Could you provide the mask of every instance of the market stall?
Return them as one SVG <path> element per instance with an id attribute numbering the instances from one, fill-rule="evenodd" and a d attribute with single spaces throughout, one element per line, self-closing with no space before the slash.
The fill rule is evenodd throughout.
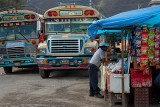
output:
<path id="1" fill-rule="evenodd" d="M 160 15 L 160 6 L 155 6 L 157 7 L 152 7 L 135 10 L 121 13 L 103 20 L 98 21 L 88 27 L 88 34 L 93 40 L 97 34 L 101 35 L 105 41 L 111 44 L 110 51 L 115 49 L 115 43 L 121 43 L 121 48 L 120 46 L 121 52 L 120 54 L 121 58 L 117 53 L 117 60 L 113 64 L 111 56 L 110 58 L 108 53 L 107 58 L 106 65 L 102 67 L 102 88 L 109 93 L 110 104 L 114 104 L 116 102 L 121 101 L 123 106 L 123 107 L 127 106 L 127 96 L 131 93 L 131 89 L 133 89 L 134 97 L 133 95 L 134 101 L 134 105 L 137 106 L 145 106 L 145 107 L 149 106 L 150 87 L 153 87 L 153 80 L 156 79 L 152 77 L 156 70 L 160 69 L 160 59 L 159 61 L 160 54 L 159 50 L 160 40 L 160 19 L 159 21 Z M 127 36 L 127 42 L 125 42 Z M 121 38 L 120 40 L 116 38 Z"/>

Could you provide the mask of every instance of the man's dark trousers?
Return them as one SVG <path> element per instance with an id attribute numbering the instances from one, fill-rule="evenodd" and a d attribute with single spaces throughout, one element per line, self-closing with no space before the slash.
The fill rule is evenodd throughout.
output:
<path id="1" fill-rule="evenodd" d="M 89 81 L 90 87 L 90 95 L 94 95 L 92 94 L 96 95 L 94 94 L 99 94 L 100 90 L 98 86 L 98 74 L 99 68 L 97 66 L 93 64 L 89 64 L 88 67 L 89 75 L 89 79 L 90 83 Z"/>

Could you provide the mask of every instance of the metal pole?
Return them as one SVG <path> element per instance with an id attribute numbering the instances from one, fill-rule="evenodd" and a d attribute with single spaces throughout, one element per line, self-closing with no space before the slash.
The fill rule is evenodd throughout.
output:
<path id="1" fill-rule="evenodd" d="M 125 36 L 125 54 L 127 51 L 127 49 L 126 44 L 127 46 L 126 41 L 126 34 Z"/>
<path id="2" fill-rule="evenodd" d="M 45 31 L 45 20 L 42 21 L 44 21 L 43 24 L 43 28 L 42 28 L 43 30 L 42 33 L 43 31 L 42 36 L 43 34 L 43 39 L 44 41 Z"/>
<path id="3" fill-rule="evenodd" d="M 124 88 L 124 40 L 123 42 L 124 34 L 124 30 L 121 30 L 121 43 L 122 41 L 121 45 L 122 53 L 121 51 L 122 63 L 122 107 L 126 107 L 125 103 L 125 99 Z"/>

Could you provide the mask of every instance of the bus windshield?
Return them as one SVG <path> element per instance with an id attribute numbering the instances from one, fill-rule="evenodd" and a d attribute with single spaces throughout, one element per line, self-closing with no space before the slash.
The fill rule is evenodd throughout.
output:
<path id="1" fill-rule="evenodd" d="M 93 23 L 81 23 L 79 24 L 72 24 L 72 32 L 74 33 L 78 33 L 85 32 L 86 34 L 87 30 L 87 27 L 91 24 Z"/>
<path id="2" fill-rule="evenodd" d="M 5 38 L 7 34 L 7 27 L 0 27 L 0 40 L 5 40 Z"/>
<path id="3" fill-rule="evenodd" d="M 37 30 L 37 25 L 35 24 L 27 24 L 22 26 L 22 25 L 17 24 L 17 26 L 14 22 L 11 27 L 10 25 L 4 27 L 0 27 L 0 40 L 7 41 L 18 40 L 33 39 L 38 39 Z"/>
<path id="4" fill-rule="evenodd" d="M 46 25 L 46 33 L 82 33 L 86 32 L 85 33 L 87 32 L 87 28 L 88 26 L 98 20 L 95 18 L 74 18 L 72 19 L 47 19 L 46 22 L 47 20 Z"/>
<path id="5" fill-rule="evenodd" d="M 46 27 L 47 29 L 45 30 L 49 33 L 53 33 L 64 32 L 69 33 L 71 31 L 70 24 L 54 23 L 50 24 L 47 24 Z"/>

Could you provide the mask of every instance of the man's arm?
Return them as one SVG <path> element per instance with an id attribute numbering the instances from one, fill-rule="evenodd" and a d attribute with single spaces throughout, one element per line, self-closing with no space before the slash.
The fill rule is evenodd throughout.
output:
<path id="1" fill-rule="evenodd" d="M 103 66 L 106 61 L 106 58 L 102 58 L 101 61 L 103 64 Z"/>

